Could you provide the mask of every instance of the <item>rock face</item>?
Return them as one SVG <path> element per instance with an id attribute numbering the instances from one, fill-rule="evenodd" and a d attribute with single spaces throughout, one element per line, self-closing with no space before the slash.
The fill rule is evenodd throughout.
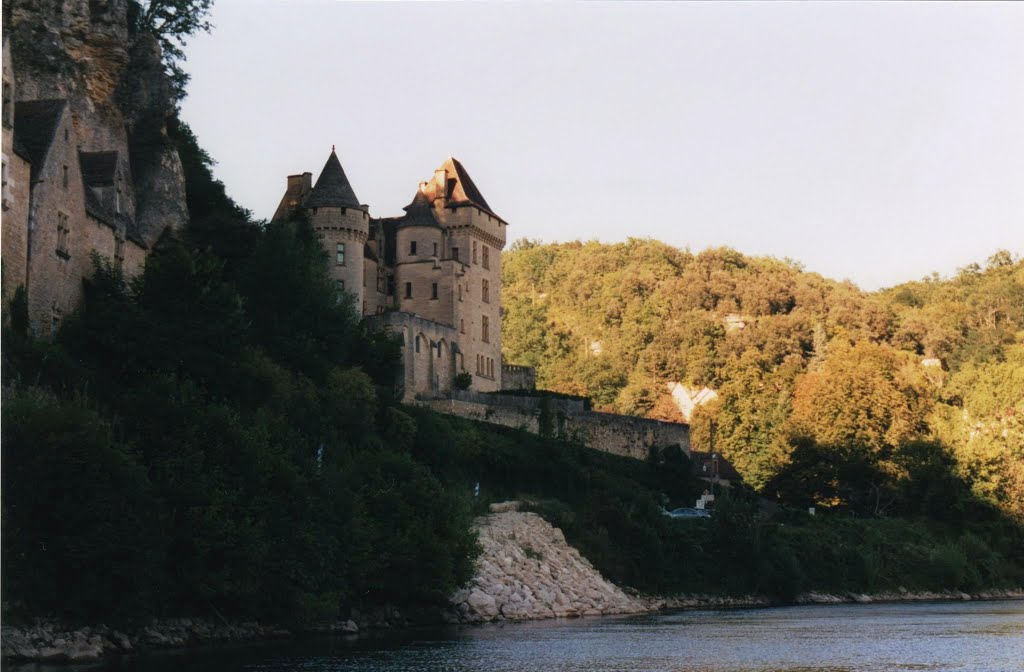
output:
<path id="1" fill-rule="evenodd" d="M 178 230 L 187 222 L 184 175 L 180 159 L 166 135 L 166 119 L 175 112 L 173 88 L 165 74 L 159 45 L 152 35 L 133 31 L 129 0 L 14 0 L 4 3 L 5 30 L 9 29 L 18 100 L 67 99 L 80 152 L 115 152 L 129 159 L 132 179 L 124 186 L 126 214 L 135 219 L 146 244 L 152 245 L 167 228 Z"/>
<path id="2" fill-rule="evenodd" d="M 604 578 L 592 565 L 567 543 L 561 531 L 553 527 L 536 514 L 515 511 L 507 504 L 493 506 L 498 512 L 478 519 L 476 525 L 482 550 L 475 576 L 469 585 L 451 596 L 460 622 L 477 623 L 506 619 L 519 620 L 592 615 L 638 613 L 652 608 L 646 602 L 629 596 Z"/>

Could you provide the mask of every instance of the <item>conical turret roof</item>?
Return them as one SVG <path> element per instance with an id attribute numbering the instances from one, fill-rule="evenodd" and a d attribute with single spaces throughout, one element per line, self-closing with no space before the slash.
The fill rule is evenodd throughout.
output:
<path id="1" fill-rule="evenodd" d="M 315 185 L 304 203 L 304 207 L 344 207 L 359 208 L 360 204 L 335 152 L 333 147 L 331 153 Z"/>

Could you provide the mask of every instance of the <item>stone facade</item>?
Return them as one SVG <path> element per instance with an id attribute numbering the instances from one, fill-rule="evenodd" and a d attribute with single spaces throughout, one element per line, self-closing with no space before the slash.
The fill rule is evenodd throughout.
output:
<path id="1" fill-rule="evenodd" d="M 288 176 L 286 190 L 273 219 L 284 219 L 303 212 L 321 239 L 328 256 L 329 271 L 339 290 L 349 294 L 365 318 L 396 313 L 409 317 L 379 318 L 380 326 L 401 334 L 406 365 L 402 381 L 406 398 L 446 395 L 452 388 L 456 374 L 470 373 L 474 390 L 495 391 L 502 389 L 501 328 L 501 250 L 505 247 L 507 223 L 492 211 L 463 166 L 449 157 L 428 180 L 421 182 L 403 217 L 371 219 L 368 206 L 360 203 L 333 149 L 314 186 L 310 172 Z"/>
<path id="2" fill-rule="evenodd" d="M 2 277 L 2 305 L 6 308 L 17 287 L 27 284 L 28 262 L 28 215 L 30 188 L 31 166 L 27 151 L 14 145 L 15 82 L 10 53 L 10 42 L 5 35 L 3 41 L 3 69 L 2 84 L 3 88 L 2 117 L 2 249 L 0 261 L 0 273 Z"/>

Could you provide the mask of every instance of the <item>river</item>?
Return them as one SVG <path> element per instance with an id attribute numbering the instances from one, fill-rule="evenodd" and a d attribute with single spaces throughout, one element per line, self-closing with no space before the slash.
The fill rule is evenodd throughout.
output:
<path id="1" fill-rule="evenodd" d="M 739 672 L 866 672 L 898 670 L 1024 672 L 1024 601 L 803 606 L 756 609 L 686 611 L 633 616 L 519 623 L 410 632 L 348 642 L 340 639 L 287 642 L 140 657 L 108 666 L 109 670 L 160 672 L 185 669 L 195 672 L 416 672 L 421 671 L 486 672 L 611 672 Z"/>

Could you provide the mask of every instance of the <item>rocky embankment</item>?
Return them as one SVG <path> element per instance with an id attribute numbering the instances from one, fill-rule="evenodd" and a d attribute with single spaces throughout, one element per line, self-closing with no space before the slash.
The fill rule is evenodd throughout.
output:
<path id="1" fill-rule="evenodd" d="M 575 549 L 568 545 L 561 530 L 553 527 L 536 514 L 518 511 L 513 503 L 492 506 L 492 514 L 478 520 L 476 525 L 482 550 L 476 574 L 468 586 L 452 596 L 459 622 L 476 623 L 507 619 L 520 620 L 562 617 L 636 613 L 650 610 L 646 601 L 629 595 L 606 579 Z"/>

